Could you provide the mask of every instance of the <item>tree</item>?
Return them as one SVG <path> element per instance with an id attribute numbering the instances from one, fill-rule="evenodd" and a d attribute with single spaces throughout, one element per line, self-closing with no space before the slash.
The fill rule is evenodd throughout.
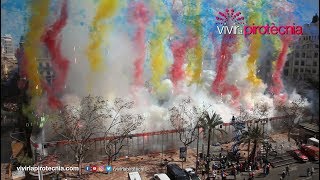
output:
<path id="1" fill-rule="evenodd" d="M 53 127 L 54 131 L 65 139 L 69 141 L 68 145 L 74 154 L 79 168 L 78 177 L 80 177 L 82 173 L 81 167 L 84 160 L 88 154 L 88 151 L 93 142 L 91 138 L 95 137 L 100 130 L 102 130 L 103 121 L 108 118 L 108 114 L 106 110 L 106 101 L 101 97 L 97 97 L 87 96 L 82 99 L 79 106 L 73 106 L 67 105 L 56 115 L 59 119 L 53 122 Z"/>
<path id="2" fill-rule="evenodd" d="M 253 142 L 253 149 L 250 156 L 248 156 L 249 163 L 250 162 L 255 162 L 255 158 L 258 144 L 263 142 L 263 136 L 260 126 L 259 128 L 257 124 L 256 126 L 249 126 L 247 131 L 245 131 L 242 135 L 241 139 L 240 140 L 241 143 L 248 143 Z M 249 155 L 249 150 L 248 153 Z"/>
<path id="3" fill-rule="evenodd" d="M 207 153 L 207 157 L 209 157 L 210 152 L 210 148 L 211 136 L 212 130 L 215 130 L 216 127 L 224 123 L 223 122 L 221 119 L 222 119 L 219 114 L 213 113 L 211 117 L 208 111 L 205 111 L 203 116 L 200 117 L 199 122 L 200 120 L 200 125 L 205 131 L 208 130 L 208 136 Z M 227 132 L 222 129 L 216 129 L 216 130 L 221 133 L 225 133 Z M 209 162 L 208 163 L 206 168 L 208 174 L 209 171 Z"/>
<path id="4" fill-rule="evenodd" d="M 107 119 L 105 120 L 107 124 L 104 131 L 104 144 L 105 152 L 107 156 L 108 160 L 108 166 L 112 163 L 113 160 L 125 145 L 124 142 L 125 139 L 131 137 L 130 134 L 143 124 L 144 117 L 140 114 L 135 114 L 132 110 L 134 103 L 133 101 L 126 101 L 120 98 L 116 98 L 112 106 L 108 105 L 107 112 Z"/>
<path id="5" fill-rule="evenodd" d="M 244 123 L 247 123 L 247 127 L 249 126 L 248 123 L 254 119 L 253 115 L 247 111 L 244 107 L 241 106 L 239 110 L 239 114 L 238 119 Z M 247 151 L 248 157 L 249 158 L 250 149 L 251 141 L 249 138 L 247 143 L 248 145 Z M 241 140 L 244 131 L 241 131 L 241 135 L 239 143 L 240 144 L 242 143 Z"/>
<path id="6" fill-rule="evenodd" d="M 269 117 L 271 108 L 268 103 L 264 102 L 258 102 L 260 103 L 255 103 L 253 111 L 253 116 L 256 118 L 260 119 L 264 118 L 268 118 Z"/>
<path id="7" fill-rule="evenodd" d="M 298 99 L 281 104 L 277 104 L 276 109 L 278 112 L 280 114 L 287 117 L 282 120 L 283 127 L 287 132 L 288 140 L 290 143 L 290 135 L 293 129 L 297 127 L 302 119 L 308 114 L 308 111 L 305 99 L 301 98 L 296 98 Z"/>
<path id="8" fill-rule="evenodd" d="M 195 141 L 199 135 L 196 131 L 198 127 L 198 122 L 200 119 L 201 115 L 197 107 L 193 105 L 192 104 L 190 97 L 189 97 L 185 99 L 182 99 L 180 103 L 170 109 L 169 108 L 170 117 L 169 119 L 173 127 L 177 132 L 179 135 L 179 140 L 183 143 L 184 147 L 188 147 L 191 143 Z M 184 161 L 186 160 L 185 158 Z"/>

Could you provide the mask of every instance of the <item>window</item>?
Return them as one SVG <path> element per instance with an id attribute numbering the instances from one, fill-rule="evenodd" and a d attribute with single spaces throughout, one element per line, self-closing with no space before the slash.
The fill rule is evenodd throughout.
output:
<path id="1" fill-rule="evenodd" d="M 287 76 L 288 76 L 288 69 L 285 69 L 284 71 L 284 75 Z"/>
<path id="2" fill-rule="evenodd" d="M 310 69 L 306 69 L 305 72 L 307 73 L 311 73 L 311 70 Z"/>
<path id="3" fill-rule="evenodd" d="M 300 72 L 304 72 L 304 68 L 303 70 L 301 67 Z"/>
<path id="4" fill-rule="evenodd" d="M 304 66 L 305 64 L 305 62 L 303 61 L 301 61 L 301 66 Z"/>
<path id="5" fill-rule="evenodd" d="M 317 61 L 313 61 L 313 66 L 317 66 Z"/>
<path id="6" fill-rule="evenodd" d="M 294 73 L 298 73 L 298 69 L 296 67 L 294 70 Z"/>
<path id="7" fill-rule="evenodd" d="M 319 45 L 315 45 L 315 48 L 319 48 Z"/>
<path id="8" fill-rule="evenodd" d="M 289 62 L 288 60 L 285 64 L 286 68 L 287 67 L 289 66 Z"/>
<path id="9" fill-rule="evenodd" d="M 316 74 L 316 69 L 313 69 L 312 72 L 314 74 Z"/>
<path id="10" fill-rule="evenodd" d="M 295 65 L 299 65 L 299 61 L 295 61 Z"/>
<path id="11" fill-rule="evenodd" d="M 302 58 L 305 58 L 306 55 L 303 51 L 302 56 Z"/>
<path id="12" fill-rule="evenodd" d="M 318 52 L 315 52 L 314 54 L 314 58 L 318 58 Z"/>
<path id="13" fill-rule="evenodd" d="M 299 54 L 300 56 L 299 52 L 296 52 L 295 55 L 296 58 L 299 58 Z"/>
<path id="14" fill-rule="evenodd" d="M 311 54 L 313 53 L 309 52 L 307 54 L 307 58 L 311 58 L 313 56 Z"/>

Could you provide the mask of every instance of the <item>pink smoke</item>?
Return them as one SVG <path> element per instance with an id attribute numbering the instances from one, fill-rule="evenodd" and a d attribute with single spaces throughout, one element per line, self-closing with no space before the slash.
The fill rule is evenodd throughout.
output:
<path id="1" fill-rule="evenodd" d="M 47 28 L 43 36 L 42 35 L 42 40 L 46 45 L 51 56 L 51 60 L 54 72 L 55 72 L 55 77 L 51 86 L 44 82 L 43 83 L 43 88 L 47 91 L 48 95 L 48 105 L 52 108 L 60 108 L 62 105 L 62 103 L 57 96 L 58 94 L 62 92 L 65 85 L 66 80 L 69 67 L 69 61 L 62 55 L 61 48 L 61 40 L 59 37 L 60 32 L 66 24 L 68 15 L 67 12 L 67 2 L 68 1 L 64 0 L 62 5 L 60 17 L 56 20 L 54 24 Z"/>
<path id="2" fill-rule="evenodd" d="M 176 88 L 178 83 L 178 82 L 184 79 L 184 71 L 183 66 L 185 62 L 186 54 L 188 50 L 189 49 L 195 47 L 195 46 L 197 42 L 199 40 L 190 33 L 188 33 L 187 37 L 181 41 L 182 40 L 177 40 L 173 41 L 171 45 L 171 49 L 173 54 L 174 59 L 174 63 L 172 64 L 170 72 L 171 76 L 171 80 L 173 83 Z"/>
<path id="3" fill-rule="evenodd" d="M 275 101 L 281 103 L 286 101 L 287 99 L 287 94 L 283 93 L 281 93 L 284 89 L 283 81 L 282 81 L 281 77 L 284 65 L 285 65 L 286 57 L 288 52 L 288 48 L 291 41 L 292 41 L 292 37 L 290 36 L 282 36 L 281 38 L 282 44 L 282 48 L 277 59 L 275 69 L 272 75 L 272 85 L 270 89 L 270 91 L 275 97 Z"/>
<path id="4" fill-rule="evenodd" d="M 238 88 L 234 85 L 231 85 L 225 82 L 226 77 L 227 73 L 228 67 L 232 60 L 232 56 L 236 51 L 236 37 L 233 35 L 224 35 L 222 40 L 221 47 L 220 51 L 217 54 L 217 58 L 218 60 L 216 64 L 216 76 L 212 84 L 212 91 L 218 95 L 220 95 L 224 96 L 227 94 L 231 94 L 232 98 L 232 104 L 234 105 L 238 105 L 239 101 L 240 92 Z"/>
<path id="5" fill-rule="evenodd" d="M 135 65 L 134 80 L 135 85 L 139 86 L 143 85 L 143 77 L 142 79 L 143 73 L 143 67 L 145 56 L 146 51 L 145 42 L 145 37 L 146 27 L 150 19 L 150 14 L 147 8 L 144 4 L 143 2 L 133 2 L 130 9 L 131 9 L 129 21 L 137 26 L 137 29 L 134 40 L 135 44 L 138 51 L 138 57 L 135 59 L 134 64 Z"/>

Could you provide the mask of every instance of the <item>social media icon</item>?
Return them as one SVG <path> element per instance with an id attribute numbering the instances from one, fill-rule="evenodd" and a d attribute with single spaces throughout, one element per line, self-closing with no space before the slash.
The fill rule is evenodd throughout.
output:
<path id="1" fill-rule="evenodd" d="M 97 166 L 91 166 L 91 171 L 93 172 L 97 172 Z"/>
<path id="2" fill-rule="evenodd" d="M 91 167 L 89 166 L 85 166 L 85 170 L 87 171 L 91 171 Z"/>
<path id="3" fill-rule="evenodd" d="M 99 172 L 103 172 L 104 170 L 104 166 L 99 166 L 97 171 Z"/>
<path id="4" fill-rule="evenodd" d="M 112 170 L 112 166 L 108 165 L 106 167 L 106 172 L 111 172 Z"/>

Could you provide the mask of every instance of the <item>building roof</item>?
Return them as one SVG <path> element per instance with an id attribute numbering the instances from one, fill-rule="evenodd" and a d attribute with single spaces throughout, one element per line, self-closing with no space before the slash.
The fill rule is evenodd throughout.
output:
<path id="1" fill-rule="evenodd" d="M 300 123 L 299 125 L 304 129 L 317 133 L 319 133 L 319 128 L 318 124 L 314 123 Z"/>

